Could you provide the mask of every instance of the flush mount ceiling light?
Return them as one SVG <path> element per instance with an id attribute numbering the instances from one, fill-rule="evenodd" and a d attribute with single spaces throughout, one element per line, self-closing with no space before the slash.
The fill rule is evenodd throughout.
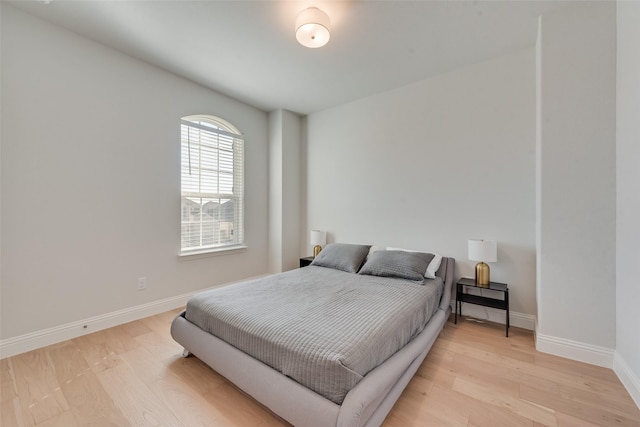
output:
<path id="1" fill-rule="evenodd" d="M 296 20 L 296 38 L 301 45 L 310 48 L 316 48 L 324 46 L 330 40 L 330 34 L 329 30 L 330 22 L 329 16 L 318 8 L 312 7 L 301 11 Z"/>

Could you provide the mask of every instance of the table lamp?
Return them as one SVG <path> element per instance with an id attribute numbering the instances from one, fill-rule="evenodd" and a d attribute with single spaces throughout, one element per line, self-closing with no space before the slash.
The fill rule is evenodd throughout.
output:
<path id="1" fill-rule="evenodd" d="M 497 242 L 492 240 L 477 240 L 468 240 L 468 259 L 474 261 L 479 261 L 475 267 L 475 277 L 476 285 L 480 287 L 489 287 L 490 281 L 490 269 L 486 262 L 497 262 Z"/>
<path id="2" fill-rule="evenodd" d="M 322 249 L 322 246 L 326 244 L 326 231 L 312 230 L 310 234 L 310 241 L 311 245 L 314 245 L 314 249 L 313 254 L 314 258 L 319 254 Z"/>

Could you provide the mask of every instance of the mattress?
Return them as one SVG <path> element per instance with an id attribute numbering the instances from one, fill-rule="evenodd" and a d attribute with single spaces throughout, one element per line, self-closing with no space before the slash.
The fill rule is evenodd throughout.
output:
<path id="1" fill-rule="evenodd" d="M 442 278 L 428 279 L 421 284 L 400 279 L 360 275 L 322 267 L 311 266 L 201 293 L 191 298 L 187 305 L 185 318 L 199 327 L 337 404 L 341 404 L 346 394 L 370 371 L 390 357 L 422 331 L 440 303 L 443 287 Z"/>

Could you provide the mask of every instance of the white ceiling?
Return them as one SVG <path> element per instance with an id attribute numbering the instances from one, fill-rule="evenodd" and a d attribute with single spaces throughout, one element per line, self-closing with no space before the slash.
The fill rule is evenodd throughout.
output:
<path id="1" fill-rule="evenodd" d="M 175 0 L 170 1 L 98 0 L 54 0 L 47 4 L 40 1 L 23 0 L 8 2 L 23 10 L 210 88 L 267 111 L 281 108 L 302 114 L 314 112 L 427 78 L 465 65 L 474 63 L 533 45 L 536 39 L 538 15 L 568 3 L 553 1 L 402 1 L 398 0 L 376 1 L 331 0 L 305 1 L 263 0 L 259 1 Z M 331 18 L 331 39 L 325 47 L 317 49 L 304 48 L 296 42 L 294 31 L 295 18 L 300 11 L 313 5 L 326 12 Z"/>

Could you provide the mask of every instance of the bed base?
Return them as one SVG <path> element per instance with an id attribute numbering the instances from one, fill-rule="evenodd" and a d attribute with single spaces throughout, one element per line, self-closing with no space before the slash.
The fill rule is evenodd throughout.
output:
<path id="1" fill-rule="evenodd" d="M 174 339 L 185 348 L 184 354 L 191 353 L 282 418 L 296 426 L 315 427 L 371 427 L 381 425 L 398 398 L 421 364 L 444 326 L 451 312 L 450 303 L 454 266 L 453 258 L 443 258 L 445 288 L 440 306 L 423 331 L 389 359 L 366 375 L 346 396 L 342 404 L 338 405 L 214 336 L 204 331 L 184 318 L 184 313 L 179 314 L 171 325 L 171 333 Z"/>

